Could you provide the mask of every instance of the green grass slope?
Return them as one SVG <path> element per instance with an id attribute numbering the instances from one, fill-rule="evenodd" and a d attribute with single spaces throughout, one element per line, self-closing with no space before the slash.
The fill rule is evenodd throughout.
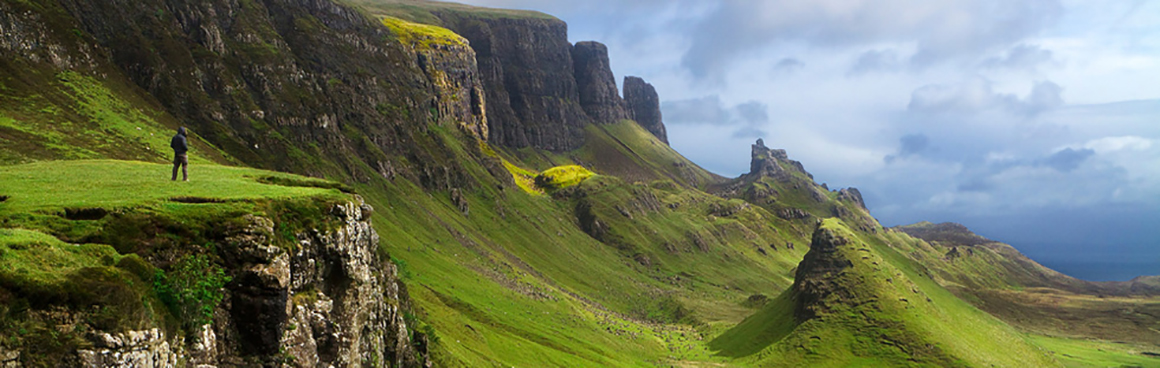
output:
<path id="1" fill-rule="evenodd" d="M 597 175 L 548 197 L 513 187 L 480 187 L 463 193 L 470 209 L 468 216 L 452 205 L 449 192 L 426 194 L 403 180 L 381 190 L 358 188 L 376 207 L 376 226 L 389 251 L 404 267 L 412 296 L 422 311 L 419 319 L 431 325 L 438 339 L 437 360 L 451 366 L 525 365 L 530 366 L 647 366 L 681 357 L 716 360 L 696 339 L 698 326 L 719 320 L 738 321 L 751 310 L 740 304 L 753 294 L 788 287 L 792 256 L 772 270 L 767 267 L 776 256 L 757 256 L 752 240 L 738 234 L 731 243 L 715 240 L 700 251 L 686 238 L 682 240 L 683 253 L 670 255 L 661 248 L 648 248 L 659 253 L 653 266 L 642 265 L 634 254 L 595 239 L 579 227 L 574 196 L 581 190 L 613 200 L 632 201 L 634 191 L 664 197 L 665 205 L 654 204 L 665 211 L 627 219 L 611 205 L 596 210 L 616 229 L 647 234 L 666 234 L 681 221 L 703 227 L 706 234 L 716 230 L 706 205 L 689 205 L 694 200 L 707 201 L 709 196 L 661 195 L 662 189 L 623 183 L 619 178 Z M 469 151 L 474 148 L 449 131 L 444 142 L 450 151 Z M 743 265 L 738 272 L 721 272 L 729 265 Z M 667 206 L 684 201 L 687 207 L 674 211 Z M 471 176 L 484 177 L 490 174 L 478 167 Z M 738 220 L 720 219 L 726 228 Z M 669 191 L 680 192 L 669 182 Z"/>
<path id="2" fill-rule="evenodd" d="M 1069 277 L 1034 262 L 1009 245 L 995 242 L 977 235 L 960 225 L 920 223 L 896 228 L 887 234 L 899 250 L 914 261 L 923 264 L 937 282 L 976 306 L 1026 331 L 1060 337 L 1091 338 L 1145 345 L 1160 350 L 1160 299 L 1145 277 L 1130 282 L 1090 282 Z M 922 239 L 906 237 L 903 232 Z"/>
<path id="3" fill-rule="evenodd" d="M 1000 366 L 1008 367 L 1057 366 L 1057 362 L 1011 327 L 962 301 L 932 281 L 915 265 L 876 236 L 853 231 L 839 220 L 829 218 L 815 233 L 811 251 L 799 267 L 791 296 L 794 314 L 785 314 L 786 300 L 769 304 L 766 311 L 755 316 L 766 319 L 768 328 L 763 330 L 744 323 L 718 338 L 724 354 L 748 353 L 746 360 L 762 366 Z M 779 339 L 760 350 L 753 342 Z M 791 333 L 785 331 L 796 324 Z"/>
<path id="4" fill-rule="evenodd" d="M 26 65 L 15 65 L 0 59 L 0 78 L 0 164 L 10 164 L 49 159 L 81 159 L 114 158 L 164 162 L 172 160 L 172 152 L 168 142 L 175 132 L 177 124 L 173 119 L 133 93 L 133 89 L 112 79 L 104 81 L 76 72 L 45 70 Z M 194 163 L 226 161 L 224 155 L 197 137 L 196 131 L 189 141 L 196 153 L 190 158 Z"/>

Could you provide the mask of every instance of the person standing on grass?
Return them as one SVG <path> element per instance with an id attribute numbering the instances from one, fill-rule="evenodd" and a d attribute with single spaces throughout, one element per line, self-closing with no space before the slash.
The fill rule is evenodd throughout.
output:
<path id="1" fill-rule="evenodd" d="M 188 172 L 187 174 L 188 159 L 187 155 L 188 149 L 187 135 L 185 127 L 180 127 L 176 135 L 171 140 L 171 148 L 173 148 L 175 154 L 173 163 L 174 165 L 172 172 L 172 181 L 176 181 L 179 166 L 183 177 L 183 181 L 188 181 Z"/>

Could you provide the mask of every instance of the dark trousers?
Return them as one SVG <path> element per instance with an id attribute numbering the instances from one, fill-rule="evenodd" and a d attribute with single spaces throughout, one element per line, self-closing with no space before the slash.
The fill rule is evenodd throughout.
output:
<path id="1" fill-rule="evenodd" d="M 172 172 L 172 179 L 173 181 L 177 180 L 178 169 L 180 168 L 182 174 L 183 180 L 188 180 L 187 165 L 188 167 L 188 159 L 186 154 L 176 154 L 173 162 L 174 166 Z"/>

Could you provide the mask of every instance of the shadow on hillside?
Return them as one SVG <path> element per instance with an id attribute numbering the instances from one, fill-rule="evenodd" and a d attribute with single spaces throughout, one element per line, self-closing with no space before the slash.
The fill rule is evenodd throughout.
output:
<path id="1" fill-rule="evenodd" d="M 714 339 L 709 344 L 710 349 L 718 355 L 734 358 L 739 358 L 755 354 L 788 336 L 798 325 L 793 314 L 794 307 L 791 294 L 791 289 L 786 290 L 755 313 Z"/>

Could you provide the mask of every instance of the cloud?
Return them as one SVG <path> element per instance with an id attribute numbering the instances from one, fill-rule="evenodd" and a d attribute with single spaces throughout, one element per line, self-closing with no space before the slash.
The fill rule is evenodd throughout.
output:
<path id="1" fill-rule="evenodd" d="M 1067 148 L 1049 156 L 1041 162 L 1044 165 L 1053 168 L 1061 172 L 1072 172 L 1082 163 L 1086 160 L 1095 155 L 1095 151 L 1090 149 L 1078 149 Z"/>
<path id="2" fill-rule="evenodd" d="M 990 81 L 980 78 L 973 78 L 957 85 L 937 84 L 926 85 L 913 91 L 908 107 L 909 111 L 928 113 L 974 113 L 994 106 L 1004 97 L 993 92 Z"/>
<path id="3" fill-rule="evenodd" d="M 700 98 L 671 101 L 663 101 L 662 106 L 662 113 L 665 118 L 665 123 L 674 125 L 691 124 L 717 125 L 719 126 L 732 125 L 734 122 L 730 113 L 723 105 L 718 95 L 713 95 Z"/>
<path id="4" fill-rule="evenodd" d="M 681 125 L 705 125 L 727 127 L 737 127 L 732 136 L 736 138 L 755 138 L 765 136 L 767 132 L 761 128 L 770 122 L 770 117 L 768 111 L 768 105 L 755 101 L 749 101 L 730 107 L 726 107 L 717 94 L 700 98 L 674 101 L 666 101 L 661 105 L 666 124 Z"/>
<path id="5" fill-rule="evenodd" d="M 900 147 L 897 153 L 893 155 L 884 156 L 884 162 L 888 164 L 893 163 L 896 159 L 910 156 L 918 154 L 926 150 L 930 147 L 930 138 L 924 134 L 909 134 L 900 138 Z"/>
<path id="6" fill-rule="evenodd" d="M 847 76 L 858 76 L 875 72 L 887 72 L 898 71 L 902 66 L 902 62 L 894 50 L 887 49 L 883 50 L 869 50 L 861 54 L 847 73 Z"/>
<path id="7" fill-rule="evenodd" d="M 1114 137 L 1105 137 L 1089 141 L 1083 145 L 1086 148 L 1101 153 L 1121 151 L 1145 151 L 1153 147 L 1154 140 L 1136 136 L 1116 136 Z"/>
<path id="8" fill-rule="evenodd" d="M 767 105 L 756 101 L 750 101 L 738 105 L 734 108 L 737 116 L 739 119 L 749 125 L 755 125 L 768 123 L 770 120 Z"/>
<path id="9" fill-rule="evenodd" d="M 805 66 L 805 63 L 795 58 L 783 58 L 775 64 L 773 68 L 775 72 L 786 73 L 791 73 L 797 71 L 801 69 Z"/>
<path id="10" fill-rule="evenodd" d="M 1034 70 L 1040 65 L 1054 62 L 1053 52 L 1049 50 L 1044 49 L 1037 45 L 1019 44 L 1007 51 L 1005 55 L 993 57 L 986 60 L 981 65 L 986 68 L 1001 69 Z"/>
<path id="11" fill-rule="evenodd" d="M 1062 106 L 1064 102 L 1062 96 L 1063 88 L 1051 81 L 1036 82 L 1027 96 L 1020 98 L 1014 95 L 994 92 L 991 81 L 978 77 L 956 84 L 932 84 L 921 87 L 913 91 L 908 106 L 908 111 L 931 114 L 972 114 L 992 109 L 1002 109 L 1014 114 L 1026 117 L 1034 117 L 1046 111 Z"/>
<path id="12" fill-rule="evenodd" d="M 908 60 L 910 66 L 923 68 L 957 59 L 965 59 L 976 64 L 979 56 L 1015 45 L 1053 25 L 1062 14 L 1063 8 L 1059 0 L 823 0 L 816 1 L 773 0 L 759 2 L 725 1 L 693 28 L 691 34 L 692 44 L 682 59 L 682 64 L 697 80 L 723 84 L 723 75 L 731 61 L 752 51 L 774 44 L 801 44 L 817 47 L 843 47 L 889 43 L 915 45 L 915 50 Z"/>

